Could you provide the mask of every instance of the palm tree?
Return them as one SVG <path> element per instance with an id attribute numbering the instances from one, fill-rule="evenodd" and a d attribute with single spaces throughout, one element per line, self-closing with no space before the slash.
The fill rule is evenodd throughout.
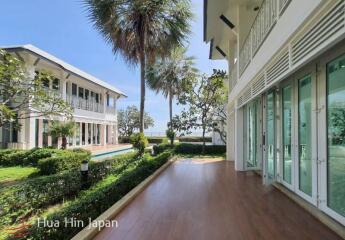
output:
<path id="1" fill-rule="evenodd" d="M 94 26 L 103 36 L 107 42 L 111 44 L 115 54 L 120 53 L 129 64 L 134 66 L 140 63 L 141 75 L 141 90 L 140 113 L 140 132 L 144 131 L 144 114 L 145 92 L 145 75 L 146 65 L 154 62 L 157 56 L 162 57 L 170 53 L 171 49 L 179 45 L 182 45 L 190 32 L 190 21 L 192 17 L 191 6 L 190 0 L 84 0 L 89 13 L 89 17 Z"/>
<path id="2" fill-rule="evenodd" d="M 186 48 L 178 47 L 173 50 L 168 58 L 164 58 L 159 60 L 152 66 L 148 67 L 146 76 L 148 85 L 151 89 L 156 91 L 158 93 L 162 93 L 164 97 L 169 99 L 169 114 L 170 124 L 172 121 L 172 106 L 173 98 L 179 95 L 182 86 L 184 82 L 195 78 L 197 74 L 198 70 L 194 66 L 194 57 L 186 57 Z"/>
<path id="3" fill-rule="evenodd" d="M 66 149 L 67 143 L 67 137 L 70 137 L 74 135 L 75 124 L 73 121 L 65 122 L 55 121 L 51 121 L 49 127 L 49 134 L 55 137 L 61 137 L 62 139 L 61 149 Z"/>

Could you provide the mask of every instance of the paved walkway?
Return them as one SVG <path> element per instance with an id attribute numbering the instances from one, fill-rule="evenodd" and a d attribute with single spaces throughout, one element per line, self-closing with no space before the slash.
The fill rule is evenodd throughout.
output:
<path id="1" fill-rule="evenodd" d="M 279 191 L 272 187 L 266 187 L 261 184 L 261 178 L 252 172 L 235 172 L 233 163 L 225 161 L 210 161 L 184 160 L 175 163 L 165 171 L 128 206 L 116 217 L 118 228 L 107 228 L 98 234 L 95 239 L 130 240 L 216 240 L 267 239 L 278 240 L 282 239 L 295 240 L 325 240 L 340 239 L 337 235 Z"/>

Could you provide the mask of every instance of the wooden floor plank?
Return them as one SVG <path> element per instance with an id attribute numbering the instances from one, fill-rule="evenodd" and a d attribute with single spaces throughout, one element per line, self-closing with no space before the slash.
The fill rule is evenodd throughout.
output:
<path id="1" fill-rule="evenodd" d="M 279 191 L 272 187 L 263 186 L 259 176 L 251 172 L 235 172 L 233 162 L 223 161 L 199 161 L 188 159 L 174 163 L 155 180 L 130 204 L 116 217 L 118 228 L 106 228 L 97 235 L 95 239 L 130 240 L 188 240 L 192 239 L 235 240 L 256 240 L 260 239 L 269 240 L 285 239 L 322 240 L 342 239 L 332 231 Z"/>

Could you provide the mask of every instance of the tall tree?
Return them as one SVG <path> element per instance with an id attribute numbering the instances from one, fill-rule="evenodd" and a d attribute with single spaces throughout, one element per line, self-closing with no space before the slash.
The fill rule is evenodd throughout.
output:
<path id="1" fill-rule="evenodd" d="M 162 93 L 164 97 L 169 99 L 169 122 L 172 122 L 173 115 L 172 108 L 173 98 L 179 95 L 185 82 L 195 78 L 197 74 L 197 70 L 194 66 L 194 57 L 186 57 L 186 48 L 178 47 L 173 50 L 168 58 L 159 59 L 156 63 L 148 67 L 146 77 L 149 88 L 153 89 L 158 93 Z"/>
<path id="2" fill-rule="evenodd" d="M 36 117 L 44 117 L 59 116 L 68 118 L 72 118 L 72 107 L 61 98 L 60 94 L 44 87 L 44 82 L 52 81 L 53 77 L 54 76 L 47 72 L 39 72 L 35 77 L 31 77 L 26 68 L 24 62 L 23 62 L 6 51 L 0 50 L 0 127 L 5 127 L 11 125 L 18 129 L 20 128 L 19 119 L 25 119 L 30 117 L 33 112 Z"/>
<path id="3" fill-rule="evenodd" d="M 139 111 L 137 107 L 133 105 L 134 106 L 129 106 L 124 110 L 122 110 L 122 109 L 118 111 L 118 128 L 120 136 L 125 137 L 129 137 L 136 131 L 140 129 L 140 115 Z M 154 121 L 145 111 L 144 118 L 144 129 L 154 126 Z"/>
<path id="4" fill-rule="evenodd" d="M 190 21 L 192 16 L 190 0 L 84 0 L 88 10 L 90 19 L 93 23 L 95 27 L 104 37 L 107 42 L 111 44 L 115 54 L 119 52 L 130 65 L 135 65 L 140 64 L 141 74 L 141 82 L 140 86 L 141 90 L 140 113 L 140 132 L 144 131 L 144 114 L 145 92 L 145 73 L 147 64 L 152 64 L 157 56 L 163 57 L 170 53 L 176 46 L 183 45 L 190 31 Z"/>
<path id="5" fill-rule="evenodd" d="M 205 134 L 210 131 L 214 130 L 215 123 L 218 123 L 219 119 L 215 113 L 220 106 L 225 106 L 227 99 L 227 91 L 225 81 L 227 77 L 225 71 L 214 70 L 213 74 L 209 78 L 205 75 L 201 76 L 198 80 L 189 82 L 179 96 L 179 102 L 188 107 L 182 111 L 180 115 L 173 118 L 172 126 L 179 132 L 191 133 L 191 130 L 200 128 L 202 129 L 203 145 L 203 152 L 205 148 Z"/>

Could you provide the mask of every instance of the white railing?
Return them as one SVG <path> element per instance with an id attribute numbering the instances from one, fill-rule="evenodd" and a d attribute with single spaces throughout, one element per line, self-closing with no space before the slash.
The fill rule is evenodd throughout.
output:
<path id="1" fill-rule="evenodd" d="M 90 111 L 101 113 L 104 113 L 104 108 L 103 104 L 94 102 L 80 98 L 73 96 L 67 96 L 67 102 L 70 103 L 73 108 L 75 108 Z"/>
<path id="2" fill-rule="evenodd" d="M 115 115 L 116 113 L 116 109 L 113 107 L 106 107 L 106 113 L 109 114 Z"/>
<path id="3" fill-rule="evenodd" d="M 281 11 L 285 9 L 291 0 L 265 0 L 262 5 L 254 22 L 250 30 L 248 35 L 243 44 L 239 54 L 239 64 L 240 76 L 241 76 L 259 49 L 274 26 L 278 18 L 278 4 Z"/>

